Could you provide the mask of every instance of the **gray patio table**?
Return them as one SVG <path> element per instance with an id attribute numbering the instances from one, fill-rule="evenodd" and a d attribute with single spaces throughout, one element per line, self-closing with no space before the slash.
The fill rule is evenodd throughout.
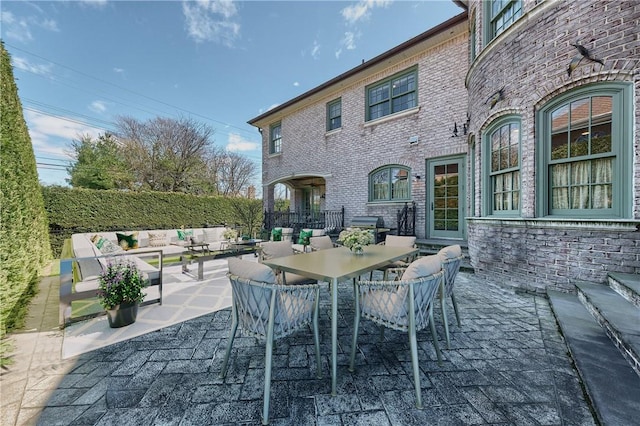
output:
<path id="1" fill-rule="evenodd" d="M 331 364 L 332 396 L 336 396 L 337 368 L 337 316 L 338 294 L 338 280 L 354 278 L 395 261 L 411 256 L 418 253 L 418 248 L 394 247 L 382 245 L 371 245 L 364 248 L 364 254 L 358 255 L 351 253 L 349 249 L 341 247 L 277 258 L 263 261 L 264 264 L 274 269 L 297 274 L 321 281 L 327 281 L 331 283 L 331 338 L 332 349 Z"/>

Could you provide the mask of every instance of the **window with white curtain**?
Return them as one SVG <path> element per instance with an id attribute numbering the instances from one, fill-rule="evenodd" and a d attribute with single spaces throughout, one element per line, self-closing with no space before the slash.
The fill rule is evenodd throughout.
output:
<path id="1" fill-rule="evenodd" d="M 402 166 L 386 166 L 376 170 L 369 175 L 369 201 L 391 201 L 400 200 L 407 201 L 410 197 L 410 185 L 409 181 L 410 173 L 410 169 Z"/>
<path id="2" fill-rule="evenodd" d="M 520 146 L 521 142 L 520 133 L 520 116 L 512 115 L 501 117 L 491 124 L 483 134 L 485 151 L 489 157 L 484 162 L 488 178 L 485 182 L 490 199 L 485 199 L 485 209 L 487 215 L 520 215 L 520 195 L 521 190 L 520 177 Z"/>
<path id="3" fill-rule="evenodd" d="M 630 160 L 624 153 L 630 153 L 629 120 L 623 117 L 631 114 L 630 108 L 625 101 L 628 89 L 618 84 L 600 84 L 573 91 L 551 102 L 540 111 L 539 120 L 541 141 L 539 157 L 540 169 L 539 183 L 541 198 L 538 203 L 541 215 L 553 215 L 582 217 L 625 216 L 630 197 L 629 193 L 631 186 Z"/>

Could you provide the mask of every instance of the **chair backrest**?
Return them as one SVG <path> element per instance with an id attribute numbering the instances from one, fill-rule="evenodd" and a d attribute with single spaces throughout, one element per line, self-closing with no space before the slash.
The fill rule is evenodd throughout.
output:
<path id="1" fill-rule="evenodd" d="M 322 250 L 327 249 L 334 248 L 334 244 L 329 236 L 325 235 L 326 236 L 318 236 L 310 238 L 310 245 L 313 250 Z"/>
<path id="2" fill-rule="evenodd" d="M 311 321 L 315 298 L 317 294 L 318 285 L 283 286 L 276 284 L 276 278 L 272 269 L 259 263 L 235 258 L 228 258 L 229 272 L 227 276 L 231 282 L 233 298 L 233 308 L 239 324 L 245 332 L 253 336 L 264 338 L 267 334 L 270 315 L 274 318 L 274 338 L 282 337 L 289 334 L 301 326 Z"/>
<path id="3" fill-rule="evenodd" d="M 441 259 L 442 267 L 444 271 L 445 289 L 446 296 L 450 296 L 452 292 L 456 277 L 459 271 L 461 261 L 464 257 L 462 253 L 460 245 L 451 245 L 441 249 L 438 253 Z"/>
<path id="4" fill-rule="evenodd" d="M 421 258 L 411 263 L 403 275 L 400 281 L 389 282 L 381 281 L 362 281 L 358 283 L 361 299 L 362 312 L 363 316 L 387 326 L 398 330 L 407 331 L 410 322 L 409 299 L 411 295 L 410 289 L 413 288 L 413 300 L 416 331 L 425 328 L 428 324 L 430 307 L 440 285 L 443 275 L 440 257 L 436 255 Z"/>
<path id="5" fill-rule="evenodd" d="M 279 241 L 275 242 L 265 242 L 261 243 L 260 254 L 260 261 L 281 257 L 292 255 L 294 254 L 294 250 L 290 241 Z"/>
<path id="6" fill-rule="evenodd" d="M 416 236 L 401 236 L 387 235 L 385 239 L 385 245 L 389 246 L 398 247 L 415 247 Z"/>

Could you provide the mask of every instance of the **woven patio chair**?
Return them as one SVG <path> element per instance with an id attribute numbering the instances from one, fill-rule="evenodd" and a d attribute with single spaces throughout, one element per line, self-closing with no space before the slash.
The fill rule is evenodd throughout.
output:
<path id="1" fill-rule="evenodd" d="M 459 271 L 461 262 L 464 256 L 459 245 L 453 245 L 442 248 L 438 253 L 441 258 L 442 266 L 444 273 L 444 279 L 439 294 L 442 313 L 442 317 L 444 325 L 447 348 L 450 349 L 450 342 L 449 329 L 446 308 L 446 298 L 450 297 L 452 302 L 458 326 L 461 326 L 459 311 L 454 292 L 454 288 L 455 280 Z"/>
<path id="2" fill-rule="evenodd" d="M 293 249 L 291 242 L 285 241 L 280 241 L 276 242 L 262 242 L 259 252 L 259 262 L 266 260 L 297 254 L 300 254 Z M 276 273 L 278 284 L 310 284 L 318 282 L 312 279 L 288 272 L 277 271 Z"/>
<path id="3" fill-rule="evenodd" d="M 310 246 L 312 251 L 316 251 L 321 250 L 334 248 L 340 246 L 334 243 L 333 243 L 330 237 L 325 235 L 326 236 L 321 236 L 311 237 L 309 246 Z"/>
<path id="4" fill-rule="evenodd" d="M 415 246 L 416 236 L 401 236 L 387 235 L 384 241 L 377 244 L 396 247 L 407 247 L 414 248 Z M 405 259 L 401 259 L 379 268 L 376 270 L 383 271 L 383 280 L 385 281 L 389 279 L 389 273 L 391 269 L 402 268 L 406 268 L 415 258 L 415 256 Z M 373 277 L 373 270 L 370 275 L 370 281 Z"/>
<path id="5" fill-rule="evenodd" d="M 416 260 L 409 265 L 399 281 L 357 281 L 355 294 L 356 306 L 353 340 L 349 371 L 354 371 L 359 323 L 361 316 L 374 322 L 379 325 L 408 333 L 416 396 L 416 408 L 423 408 L 422 404 L 416 333 L 430 326 L 434 347 L 440 364 L 442 360 L 433 319 L 433 301 L 443 278 L 440 256 L 434 255 Z"/>
<path id="6" fill-rule="evenodd" d="M 244 334 L 258 338 L 265 341 L 265 370 L 262 424 L 269 424 L 269 410 L 273 344 L 276 339 L 284 338 L 299 329 L 311 323 L 313 329 L 316 358 L 317 377 L 321 379 L 321 366 L 319 346 L 318 319 L 319 285 L 278 285 L 273 269 L 255 262 L 233 258 L 228 258 L 229 270 L 228 276 L 232 287 L 232 321 L 228 344 L 219 378 L 225 378 L 230 355 L 237 328 L 240 327 Z"/>

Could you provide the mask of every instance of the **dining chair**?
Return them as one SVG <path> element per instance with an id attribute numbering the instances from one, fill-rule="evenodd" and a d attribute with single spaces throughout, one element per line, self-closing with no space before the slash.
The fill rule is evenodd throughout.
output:
<path id="1" fill-rule="evenodd" d="M 272 241 L 261 243 L 259 254 L 259 262 L 266 260 L 298 254 L 293 248 L 291 242 L 287 241 Z M 276 276 L 279 284 L 310 284 L 318 281 L 312 279 L 288 272 L 277 271 Z"/>
<path id="2" fill-rule="evenodd" d="M 309 245 L 312 251 L 316 251 L 338 247 L 338 245 L 333 242 L 329 236 L 325 235 L 326 236 L 321 236 L 311 237 L 309 241 L 310 241 Z"/>
<path id="3" fill-rule="evenodd" d="M 272 269 L 265 265 L 250 261 L 233 258 L 228 258 L 229 271 L 227 275 L 232 285 L 232 320 L 228 343 L 219 377 L 222 379 L 226 376 L 230 354 L 236 333 L 239 325 L 244 334 L 258 338 L 265 341 L 265 369 L 262 424 L 269 425 L 269 411 L 273 345 L 275 340 L 286 337 L 301 328 L 311 323 L 313 329 L 316 358 L 317 378 L 321 378 L 321 364 L 319 346 L 318 319 L 319 284 L 301 285 L 279 285 Z"/>
<path id="4" fill-rule="evenodd" d="M 450 340 L 448 322 L 446 310 L 446 298 L 450 297 L 452 302 L 458 326 L 461 326 L 459 311 L 454 292 L 454 288 L 455 280 L 459 271 L 461 262 L 464 256 L 459 245 L 451 245 L 441 249 L 438 254 L 441 258 L 442 266 L 444 273 L 444 279 L 440 289 L 439 295 L 442 313 L 442 317 L 444 325 L 447 348 L 450 349 Z"/>
<path id="5" fill-rule="evenodd" d="M 415 247 L 416 236 L 403 236 L 387 235 L 384 241 L 378 244 L 383 245 L 397 247 Z M 391 269 L 407 267 L 415 258 L 415 256 L 405 259 L 401 259 L 376 269 L 383 272 L 383 279 L 384 281 L 388 280 L 389 270 Z M 370 275 L 370 279 L 373 279 L 373 270 Z"/>
<path id="6" fill-rule="evenodd" d="M 361 316 L 374 322 L 379 325 L 408 333 L 416 396 L 416 408 L 422 408 L 422 404 L 416 333 L 429 325 L 438 362 L 442 362 L 436 331 L 433 320 L 433 301 L 436 295 L 444 274 L 440 257 L 436 255 L 432 255 L 415 260 L 405 270 L 400 280 L 388 281 L 357 281 L 355 292 L 356 303 L 353 339 L 349 371 L 354 371 L 359 323 Z"/>

